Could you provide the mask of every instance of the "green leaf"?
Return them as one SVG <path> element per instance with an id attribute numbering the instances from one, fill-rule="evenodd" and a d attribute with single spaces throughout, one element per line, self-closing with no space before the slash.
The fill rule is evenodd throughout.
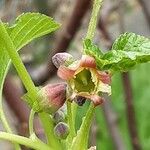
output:
<path id="1" fill-rule="evenodd" d="M 102 54 L 97 53 L 97 51 L 95 51 L 95 49 L 90 48 L 90 53 L 88 50 L 88 54 L 94 57 L 96 61 L 97 68 L 100 70 L 111 70 L 112 72 L 119 71 L 125 72 L 133 68 L 138 64 L 143 63 L 150 61 L 150 39 L 144 37 L 133 33 L 125 33 L 121 35 L 120 35 L 118 39 L 117 38 L 112 47 L 112 50 L 102 55 Z M 87 43 L 86 45 L 88 45 Z M 91 52 L 92 51 L 94 52 Z"/>
<path id="2" fill-rule="evenodd" d="M 49 33 L 53 31 L 54 31 L 60 27 L 61 26 L 57 23 L 51 18 L 45 15 L 38 13 L 26 13 L 21 15 L 17 18 L 15 23 L 10 29 L 8 32 L 9 32 L 10 37 L 12 40 L 17 50 L 21 48 L 32 40 L 39 37 Z"/>
<path id="3" fill-rule="evenodd" d="M 134 33 L 130 33 L 126 32 L 126 33 L 120 35 L 119 38 L 116 39 L 112 47 L 113 51 L 114 50 L 130 51 L 135 52 L 150 53 L 150 39 L 147 38 L 143 36 L 137 35 Z"/>
<path id="4" fill-rule="evenodd" d="M 37 13 L 25 13 L 27 14 L 23 14 L 17 18 L 14 25 L 10 26 L 8 24 L 4 23 L 4 27 L 6 28 L 8 33 L 12 40 L 16 49 L 17 50 L 18 50 L 27 44 L 34 39 L 52 32 L 59 28 L 60 25 L 57 23 L 51 18 L 47 16 Z M 7 73 L 8 67 L 9 69 L 10 60 L 7 52 L 5 48 L 5 44 L 1 41 L 0 42 L 0 65 L 1 63 L 0 72 L 0 102 L 2 99 L 2 90 L 5 77 Z M 3 23 L 1 22 L 0 22 L 1 25 Z M 1 36 L 0 38 L 1 40 Z"/>
<path id="5" fill-rule="evenodd" d="M 103 55 L 102 51 L 100 49 L 97 45 L 93 44 L 90 39 L 85 39 L 83 42 L 84 52 L 88 55 L 95 57 L 98 59 Z"/>
<path id="6" fill-rule="evenodd" d="M 27 44 L 32 40 L 41 36 L 45 35 L 54 31 L 59 28 L 60 25 L 54 21 L 53 20 L 53 19 L 49 17 L 39 13 L 26 13 L 21 15 L 16 19 L 16 20 L 14 25 L 10 26 L 9 25 L 5 23 L 4 25 L 12 40 L 17 50 L 18 50 Z M 1 66 L 0 71 L 0 90 L 2 89 L 3 83 L 9 64 L 9 62 L 10 60 L 6 50 L 5 51 L 5 46 L 4 44 L 0 42 L 0 62 Z"/>

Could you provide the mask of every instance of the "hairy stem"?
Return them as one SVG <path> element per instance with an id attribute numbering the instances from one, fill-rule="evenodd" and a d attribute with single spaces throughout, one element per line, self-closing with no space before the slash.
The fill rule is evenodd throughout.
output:
<path id="1" fill-rule="evenodd" d="M 84 119 L 83 120 L 82 124 L 77 134 L 77 135 L 73 141 L 72 146 L 71 144 L 71 149 L 74 150 L 78 149 L 79 150 L 86 150 L 88 146 L 88 142 L 90 126 L 91 126 L 92 119 L 94 112 L 95 108 L 93 104 L 94 103 L 91 103 Z M 90 22 L 89 24 L 87 33 L 86 38 L 92 40 L 93 40 L 96 28 L 97 22 L 98 13 L 100 8 L 102 4 L 102 0 L 94 0 L 92 12 Z"/>
<path id="2" fill-rule="evenodd" d="M 92 40 L 94 36 L 96 28 L 97 22 L 98 13 L 100 8 L 102 4 L 102 0 L 94 0 L 92 13 L 91 16 L 90 23 L 89 24 L 87 33 L 86 37 L 87 39 L 91 39 Z"/>

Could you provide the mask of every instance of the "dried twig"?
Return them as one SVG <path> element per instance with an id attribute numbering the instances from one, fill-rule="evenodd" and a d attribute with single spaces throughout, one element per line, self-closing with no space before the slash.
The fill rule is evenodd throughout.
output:
<path id="1" fill-rule="evenodd" d="M 127 73 L 123 73 L 122 75 L 123 85 L 125 93 L 126 109 L 127 116 L 129 129 L 129 133 L 131 137 L 131 142 L 134 150 L 141 150 L 141 147 L 139 141 L 137 130 L 136 120 L 135 117 L 135 113 L 133 101 L 132 91 L 131 82 L 129 76 L 129 74 Z"/>
<path id="2" fill-rule="evenodd" d="M 108 129 L 112 138 L 115 148 L 115 150 L 124 150 L 126 149 L 121 136 L 117 125 L 117 117 L 115 113 L 112 109 L 111 104 L 109 101 L 110 101 L 108 97 L 107 98 L 103 106 L 104 115 L 108 126 Z"/>
<path id="3" fill-rule="evenodd" d="M 126 110 L 128 123 L 129 131 L 129 132 L 131 139 L 132 146 L 134 150 L 141 150 L 141 146 L 139 141 L 137 127 L 135 116 L 135 112 L 134 107 L 133 100 L 132 87 L 129 75 L 129 73 L 122 73 L 122 77 L 124 90 L 125 94 Z M 124 17 L 124 6 L 123 8 L 124 4 L 124 0 L 120 0 L 120 6 L 118 10 L 119 10 L 118 15 L 119 13 L 119 21 L 120 33 L 123 33 L 125 30 L 124 24 L 125 26 Z"/>
<path id="4" fill-rule="evenodd" d="M 146 18 L 146 20 L 150 28 L 150 12 L 149 8 L 150 2 L 147 0 L 138 0 L 140 4 L 141 5 Z"/>

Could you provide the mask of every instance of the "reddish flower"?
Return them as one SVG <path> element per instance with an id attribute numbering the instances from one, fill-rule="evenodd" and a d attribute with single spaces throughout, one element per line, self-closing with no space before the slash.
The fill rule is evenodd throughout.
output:
<path id="1" fill-rule="evenodd" d="M 54 56 L 53 57 L 53 62 L 58 68 L 57 75 L 62 79 L 67 81 L 68 82 L 69 90 L 73 94 L 71 94 L 70 98 L 73 99 L 77 96 L 81 96 L 86 98 L 92 100 L 95 105 L 95 106 L 100 104 L 103 102 L 103 98 L 101 96 L 100 98 L 100 93 L 106 93 L 111 94 L 111 87 L 110 85 L 111 81 L 111 77 L 109 73 L 104 71 L 101 71 L 97 70 L 95 60 L 93 57 L 87 55 L 83 55 L 81 59 L 76 61 L 73 61 L 73 59 L 69 53 L 68 55 L 71 59 L 71 61 L 68 60 L 70 59 L 64 59 L 63 63 L 59 64 L 56 65 L 54 60 L 63 56 L 65 54 L 61 53 L 59 53 Z M 67 62 L 71 62 L 72 63 L 67 63 Z M 66 52 L 65 55 L 66 57 Z"/>

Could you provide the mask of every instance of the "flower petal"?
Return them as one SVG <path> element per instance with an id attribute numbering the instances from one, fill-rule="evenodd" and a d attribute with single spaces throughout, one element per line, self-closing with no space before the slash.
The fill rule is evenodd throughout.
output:
<path id="1" fill-rule="evenodd" d="M 111 82 L 111 78 L 110 74 L 106 73 L 107 72 L 97 71 L 99 80 L 106 84 L 110 84 Z"/>
<path id="2" fill-rule="evenodd" d="M 80 62 L 80 66 L 83 67 L 92 68 L 96 68 L 96 66 L 95 59 L 92 57 L 87 55 L 83 55 Z"/>
<path id="3" fill-rule="evenodd" d="M 97 95 L 91 95 L 90 97 L 89 95 L 89 99 L 94 103 L 94 107 L 95 106 L 101 105 L 104 101 L 104 98 L 101 97 Z"/>
<path id="4" fill-rule="evenodd" d="M 107 94 L 110 95 L 111 95 L 111 86 L 107 84 L 105 84 L 101 81 L 99 81 L 97 88 L 97 92 L 109 93 Z"/>
<path id="5" fill-rule="evenodd" d="M 97 106 L 103 103 L 104 102 L 104 98 L 101 97 L 96 94 L 94 94 L 90 95 L 89 93 L 85 92 L 81 92 L 76 95 L 81 96 L 91 100 L 93 102 L 94 106 Z"/>
<path id="6" fill-rule="evenodd" d="M 60 66 L 58 69 L 57 74 L 61 79 L 65 80 L 69 80 L 74 76 L 75 72 L 75 70 L 72 70 L 64 66 Z"/>

